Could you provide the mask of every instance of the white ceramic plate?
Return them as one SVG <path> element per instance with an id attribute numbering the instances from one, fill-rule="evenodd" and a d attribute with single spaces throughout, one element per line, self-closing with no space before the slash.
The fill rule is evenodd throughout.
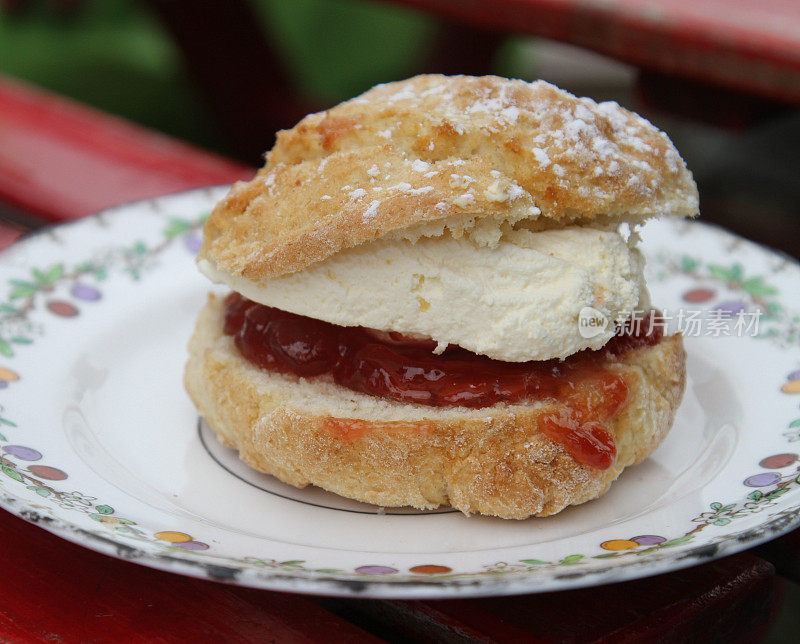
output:
<path id="1" fill-rule="evenodd" d="M 514 521 L 462 515 L 445 509 L 435 512 L 383 509 L 342 499 L 318 489 L 297 490 L 249 470 L 202 425 L 181 384 L 186 342 L 209 287 L 193 264 L 203 218 L 224 189 L 201 190 L 128 205 L 30 237 L 0 255 L 0 494 L 4 508 L 85 547 L 162 569 L 257 587 L 301 592 L 378 597 L 444 597 L 535 592 L 612 582 L 665 572 L 745 549 L 800 525 L 800 460 L 800 269 L 794 262 L 718 229 L 692 222 L 652 222 L 644 233 L 652 298 L 677 325 L 678 312 L 702 311 L 702 332 L 683 320 L 689 361 L 689 385 L 674 427 L 662 447 L 644 463 L 626 471 L 605 497 L 550 518 Z M 755 311 L 761 311 L 757 338 L 752 336 Z"/>

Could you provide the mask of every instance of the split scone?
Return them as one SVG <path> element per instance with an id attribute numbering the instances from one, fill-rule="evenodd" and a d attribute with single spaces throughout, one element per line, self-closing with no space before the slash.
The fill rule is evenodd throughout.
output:
<path id="1" fill-rule="evenodd" d="M 280 133 L 264 167 L 251 182 L 236 184 L 209 216 L 198 263 L 202 273 L 234 290 L 228 298 L 210 297 L 190 342 L 185 384 L 195 404 L 224 443 L 237 449 L 248 465 L 298 487 L 313 484 L 347 497 L 384 506 L 453 507 L 459 510 L 516 519 L 550 515 L 603 494 L 624 468 L 648 457 L 669 430 L 684 389 L 685 357 L 681 336 L 664 336 L 649 302 L 635 228 L 651 216 L 696 216 L 699 198 L 690 173 L 668 138 L 645 120 L 615 104 L 579 99 L 544 82 L 428 75 L 381 86 Z"/>

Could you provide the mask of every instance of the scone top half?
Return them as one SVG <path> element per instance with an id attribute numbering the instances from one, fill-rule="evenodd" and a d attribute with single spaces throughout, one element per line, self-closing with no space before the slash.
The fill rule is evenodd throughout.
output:
<path id="1" fill-rule="evenodd" d="M 667 136 L 643 118 L 616 105 L 578 98 L 542 81 L 531 83 L 503 78 L 425 75 L 375 88 L 326 112 L 309 115 L 292 129 L 280 132 L 266 164 L 251 181 L 237 183 L 209 216 L 198 261 L 202 272 L 256 302 L 344 326 L 359 326 L 431 337 L 443 349 L 448 343 L 500 360 L 516 362 L 566 357 L 581 350 L 601 348 L 614 334 L 614 324 L 587 339 L 579 331 L 579 315 L 588 306 L 618 323 L 650 305 L 634 228 L 649 218 L 661 216 L 695 216 L 699 198 L 690 172 Z"/>

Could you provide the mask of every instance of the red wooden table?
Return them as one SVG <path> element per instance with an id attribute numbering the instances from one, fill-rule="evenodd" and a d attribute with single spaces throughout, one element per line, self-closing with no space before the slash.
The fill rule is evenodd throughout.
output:
<path id="1" fill-rule="evenodd" d="M 683 571 L 607 587 L 509 598 L 449 601 L 382 601 L 322 599 L 247 589 L 203 580 L 185 578 L 103 556 L 62 540 L 0 510 L 0 642 L 81 641 L 247 642 L 260 640 L 295 641 L 399 641 L 407 636 L 423 641 L 543 642 L 616 640 L 620 641 L 753 640 L 765 632 L 782 598 L 782 583 L 771 562 L 747 552 Z M 120 202 L 206 185 L 226 183 L 250 175 L 253 170 L 106 115 L 0 78 L 0 244 L 43 221 L 66 221 Z M 794 534 L 761 549 L 786 575 L 797 575 L 800 536 Z"/>
<path id="2" fill-rule="evenodd" d="M 693 79 L 800 104 L 800 3 L 793 0 L 585 0 L 396 0 L 400 4 L 408 5 L 487 29 L 536 35 L 572 43 L 624 61 L 641 68 L 683 78 Z"/>

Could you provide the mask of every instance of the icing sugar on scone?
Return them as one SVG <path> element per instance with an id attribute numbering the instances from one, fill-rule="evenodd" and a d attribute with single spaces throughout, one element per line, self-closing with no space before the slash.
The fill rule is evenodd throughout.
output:
<path id="1" fill-rule="evenodd" d="M 499 227 L 504 224 L 540 228 L 642 221 L 662 215 L 691 216 L 697 214 L 698 196 L 692 177 L 666 135 L 640 117 L 616 105 L 577 98 L 544 82 L 528 83 L 497 78 L 424 76 L 377 87 L 356 99 L 304 119 L 293 129 L 281 132 L 265 166 L 251 182 L 237 184 L 210 215 L 201 256 L 220 271 L 257 281 L 300 270 L 337 252 L 388 235 L 418 234 L 418 225 L 434 221 L 458 237 L 484 219 Z"/>

